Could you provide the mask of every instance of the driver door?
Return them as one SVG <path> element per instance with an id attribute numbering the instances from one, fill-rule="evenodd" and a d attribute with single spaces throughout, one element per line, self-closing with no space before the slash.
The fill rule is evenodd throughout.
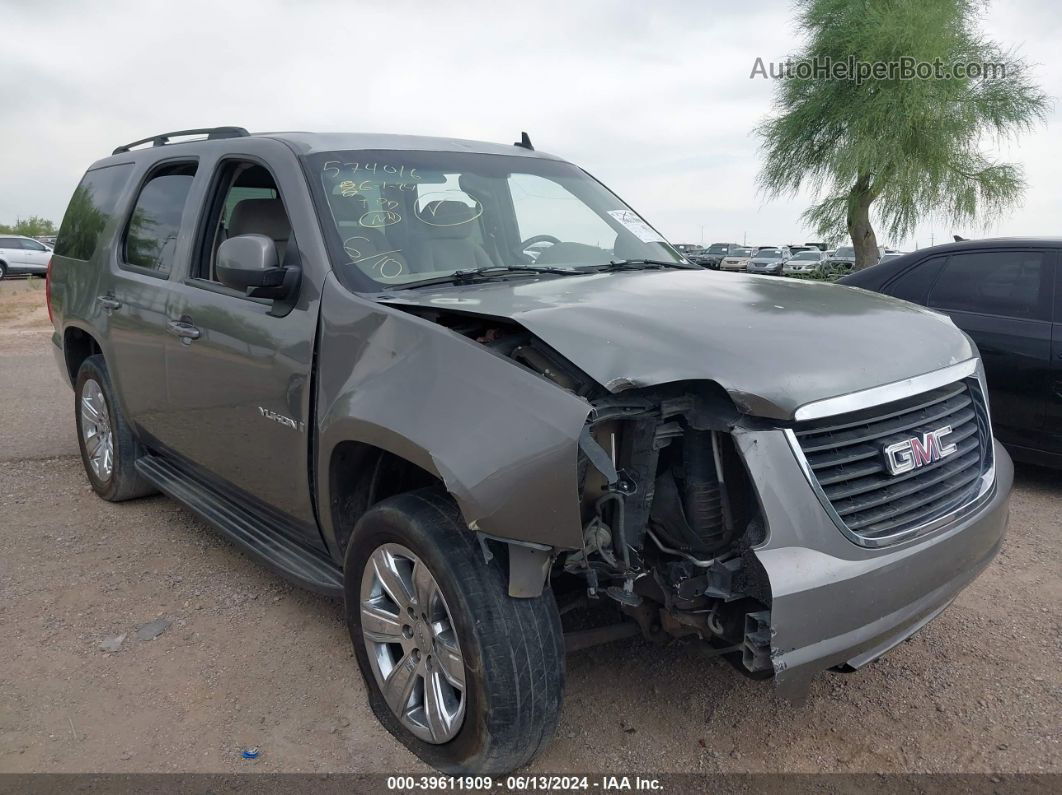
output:
<path id="1" fill-rule="evenodd" d="M 310 448 L 314 433 L 311 414 L 311 375 L 324 261 L 311 262 L 299 245 L 320 236 L 308 202 L 297 204 L 305 189 L 294 162 L 276 164 L 255 156 L 251 149 L 273 142 L 243 142 L 249 152 L 219 157 L 202 210 L 205 215 L 200 242 L 185 278 L 179 280 L 169 320 L 171 332 L 166 349 L 166 377 L 169 407 L 166 437 L 173 450 L 204 475 L 220 482 L 233 497 L 259 509 L 282 514 L 313 542 L 321 543 L 313 509 L 309 467 Z M 301 285 L 293 306 L 280 308 L 268 299 L 251 298 L 220 283 L 214 266 L 218 247 L 226 238 L 244 234 L 259 234 L 273 238 L 281 263 L 302 267 Z"/>

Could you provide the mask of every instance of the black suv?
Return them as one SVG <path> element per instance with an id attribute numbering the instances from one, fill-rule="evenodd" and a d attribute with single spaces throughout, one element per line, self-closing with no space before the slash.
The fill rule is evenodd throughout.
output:
<path id="1" fill-rule="evenodd" d="M 250 135 L 239 127 L 161 134 L 123 147 L 89 167 L 62 222 L 48 281 L 57 362 L 74 387 L 77 430 L 87 477 L 98 495 L 113 502 L 163 490 L 286 577 L 343 600 L 353 646 L 375 714 L 392 733 L 429 764 L 454 773 L 501 773 L 525 763 L 548 741 L 556 725 L 563 693 L 565 645 L 558 606 L 602 605 L 653 640 L 694 635 L 752 678 L 772 678 L 785 693 L 801 693 L 819 670 L 867 665 L 932 619 L 992 560 L 1004 533 L 1012 472 L 1007 454 L 992 441 L 980 362 L 967 338 L 938 315 L 894 299 L 830 285 L 716 274 L 690 264 L 630 207 L 575 165 L 533 150 L 526 136 L 515 146 L 392 135 L 281 133 Z"/>
<path id="2" fill-rule="evenodd" d="M 996 434 L 1017 459 L 1062 468 L 1062 279 L 1057 273 L 1062 240 L 1047 238 L 1004 238 L 956 242 L 921 250 L 846 276 L 838 282 L 909 300 L 945 313 L 976 342 L 986 371 Z"/>

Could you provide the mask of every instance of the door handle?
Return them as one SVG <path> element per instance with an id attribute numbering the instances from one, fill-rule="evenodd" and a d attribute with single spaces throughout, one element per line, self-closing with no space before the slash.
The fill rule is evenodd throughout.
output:
<path id="1" fill-rule="evenodd" d="M 111 311 L 119 309 L 122 305 L 120 301 L 109 295 L 97 296 L 97 301 L 109 315 Z"/>
<path id="2" fill-rule="evenodd" d="M 168 330 L 184 342 L 188 342 L 198 339 L 201 334 L 200 330 L 190 323 L 180 320 L 169 321 Z"/>

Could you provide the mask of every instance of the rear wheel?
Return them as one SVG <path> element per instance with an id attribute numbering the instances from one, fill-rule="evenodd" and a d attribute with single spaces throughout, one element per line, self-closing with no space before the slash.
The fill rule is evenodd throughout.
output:
<path id="1" fill-rule="evenodd" d="M 0 262 L 0 280 L 3 280 L 7 275 L 7 267 L 5 263 Z"/>
<path id="2" fill-rule="evenodd" d="M 142 452 L 115 400 L 104 358 L 98 354 L 87 358 L 80 367 L 75 385 L 75 417 L 80 451 L 85 471 L 95 492 L 108 501 L 116 502 L 152 494 L 157 490 L 139 475 L 135 468 L 135 460 Z"/>
<path id="3" fill-rule="evenodd" d="M 449 774 L 502 774 L 529 762 L 550 740 L 558 719 L 564 684 L 564 649 L 559 617 L 551 590 L 534 599 L 509 598 L 502 549 L 488 563 L 473 534 L 466 529 L 454 502 L 442 491 L 427 489 L 390 498 L 368 510 L 355 527 L 345 562 L 346 619 L 374 714 L 389 731 L 423 761 Z"/>

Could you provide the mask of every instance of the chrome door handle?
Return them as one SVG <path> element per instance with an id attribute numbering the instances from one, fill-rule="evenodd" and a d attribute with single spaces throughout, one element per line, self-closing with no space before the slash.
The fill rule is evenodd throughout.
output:
<path id="1" fill-rule="evenodd" d="M 116 299 L 112 296 L 107 295 L 97 296 L 97 301 L 104 309 L 107 313 L 118 309 L 122 306 L 121 302 Z"/>
<path id="2" fill-rule="evenodd" d="M 179 320 L 169 321 L 168 330 L 183 341 L 189 341 L 198 339 L 201 335 L 200 330 L 190 323 Z"/>

